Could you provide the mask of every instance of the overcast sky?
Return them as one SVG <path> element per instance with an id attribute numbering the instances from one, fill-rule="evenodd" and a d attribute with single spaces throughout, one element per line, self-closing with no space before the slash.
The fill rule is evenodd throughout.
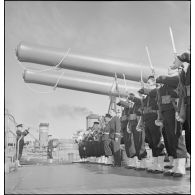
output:
<path id="1" fill-rule="evenodd" d="M 153 1 L 105 2 L 57 2 L 53 1 L 45 2 L 5 1 L 5 106 L 14 117 L 18 123 L 23 123 L 27 126 L 32 126 L 37 129 L 40 122 L 48 122 L 50 125 L 50 132 L 54 137 L 63 138 L 67 138 L 71 137 L 73 132 L 80 129 L 84 129 L 86 125 L 85 117 L 90 113 L 104 114 L 108 111 L 109 99 L 107 96 L 93 94 L 65 89 L 57 89 L 54 93 L 43 94 L 32 92 L 24 83 L 22 76 L 23 70 L 19 65 L 15 55 L 15 48 L 20 41 L 25 41 L 60 48 L 76 50 L 86 53 L 93 53 L 99 55 L 117 57 L 121 59 L 126 59 L 135 63 L 142 63 L 148 65 L 147 56 L 145 50 L 145 45 L 149 46 L 153 63 L 156 68 L 161 67 L 167 68 L 173 61 L 173 54 L 169 31 L 169 26 L 173 27 L 172 28 L 178 53 L 186 51 L 190 44 L 190 1 L 165 1 L 157 2 Z M 52 91 L 51 87 L 29 84 L 32 88 L 41 92 Z M 29 64 L 23 62 L 23 66 L 29 66 Z M 36 134 L 36 131 L 32 129 L 32 133 Z M 32 64 L 31 67 L 39 67 Z"/>

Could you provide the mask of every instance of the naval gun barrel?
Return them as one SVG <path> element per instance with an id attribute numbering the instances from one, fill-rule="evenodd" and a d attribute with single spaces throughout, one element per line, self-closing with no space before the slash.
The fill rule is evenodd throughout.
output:
<path id="1" fill-rule="evenodd" d="M 140 72 L 142 69 L 143 75 L 143 80 L 145 81 L 151 73 L 151 71 L 148 65 L 143 66 L 125 61 L 121 60 L 117 58 L 107 58 L 100 56 L 96 56 L 87 54 L 87 55 L 77 52 L 71 50 L 65 58 L 66 59 L 62 60 L 65 55 L 68 52 L 64 49 L 58 49 L 50 47 L 33 44 L 29 43 L 21 42 L 17 47 L 16 51 L 16 55 L 19 61 L 24 62 L 36 63 L 42 65 L 55 66 L 61 62 L 59 66 L 61 68 L 91 73 L 96 74 L 113 77 L 116 73 L 118 78 L 123 78 L 124 73 L 127 80 L 140 81 Z M 158 68 L 156 71 L 157 75 L 158 73 L 162 74 L 166 70 Z"/>
<path id="2" fill-rule="evenodd" d="M 127 86 L 124 85 L 123 80 L 119 79 L 118 80 L 118 91 L 112 89 L 114 78 L 97 75 L 75 71 L 65 70 L 64 74 L 63 75 L 58 71 L 54 71 L 49 73 L 41 72 L 37 72 L 33 70 L 25 70 L 23 74 L 23 78 L 26 83 L 31 83 L 49 86 L 55 86 L 57 82 L 57 87 L 62 88 L 87 92 L 104 95 L 114 96 L 118 97 L 120 93 L 120 97 L 127 97 L 128 93 L 132 92 L 136 93 L 140 86 L 141 85 L 137 82 L 127 81 Z"/>

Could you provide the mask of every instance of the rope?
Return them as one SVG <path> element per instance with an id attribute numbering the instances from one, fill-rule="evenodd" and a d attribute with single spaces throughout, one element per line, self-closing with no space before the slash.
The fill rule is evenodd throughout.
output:
<path id="1" fill-rule="evenodd" d="M 39 92 L 41 91 L 36 90 L 31 87 L 26 83 L 24 82 L 27 87 L 32 91 L 36 93 L 42 94 L 46 94 L 53 93 L 55 91 L 60 80 L 64 74 L 65 73 L 65 69 L 62 73 L 63 74 L 60 74 L 55 85 L 53 87 L 53 91 Z M 65 53 L 63 57 L 60 61 L 60 62 L 55 65 L 54 67 L 47 69 L 36 71 L 32 70 L 37 73 L 53 70 L 57 70 L 61 69 L 59 67 L 63 61 L 68 55 L 70 51 L 70 47 L 66 53 Z M 19 64 L 25 72 L 26 69 L 27 71 L 27 68 L 23 66 L 21 62 L 17 60 Z"/>
<path id="2" fill-rule="evenodd" d="M 56 88 L 59 82 L 63 75 L 64 75 L 65 71 L 63 71 L 61 75 L 59 77 L 54 87 L 53 86 L 53 90 L 56 90 Z"/>
<path id="3" fill-rule="evenodd" d="M 123 78 L 125 86 L 125 92 L 128 93 L 126 80 L 125 75 L 123 72 Z"/>
<path id="4" fill-rule="evenodd" d="M 114 103 L 113 100 L 112 93 L 114 90 L 114 83 L 115 85 L 115 89 L 118 93 L 120 99 L 120 93 L 119 92 L 117 80 L 117 76 L 115 72 L 115 77 L 113 82 L 109 93 L 110 93 L 110 97 L 109 95 L 110 99 L 110 102 L 108 110 L 108 114 L 111 108 L 112 110 L 112 104 Z M 115 105 L 115 112 L 116 110 L 116 101 L 114 107 Z"/>
<path id="5" fill-rule="evenodd" d="M 120 100 L 120 93 L 118 85 L 117 74 L 115 72 L 115 79 L 116 85 L 116 89 L 118 93 L 119 98 Z"/>

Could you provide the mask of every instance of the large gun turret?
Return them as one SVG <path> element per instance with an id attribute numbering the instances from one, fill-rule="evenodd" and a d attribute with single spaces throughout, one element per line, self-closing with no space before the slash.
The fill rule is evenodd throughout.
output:
<path id="1" fill-rule="evenodd" d="M 21 42 L 17 47 L 16 51 L 16 55 L 19 61 L 24 62 L 36 63 L 42 65 L 54 66 L 59 65 L 58 67 L 66 69 L 74 70 L 78 71 L 92 73 L 107 76 L 114 77 L 116 72 L 118 78 L 123 78 L 124 73 L 127 80 L 139 81 L 140 77 L 139 73 L 141 68 L 143 72 L 143 80 L 147 79 L 148 75 L 150 74 L 150 70 L 145 66 L 143 66 L 118 59 L 113 57 L 111 58 L 100 57 L 92 55 L 86 55 L 79 52 L 72 52 L 67 53 L 64 49 L 58 49 L 50 47 L 37 45 L 28 43 Z M 158 71 L 162 74 L 168 72 L 164 69 L 160 69 L 159 67 Z"/>
<path id="2" fill-rule="evenodd" d="M 119 93 L 117 91 L 111 91 L 113 80 L 112 78 L 87 73 L 83 73 L 75 71 L 66 70 L 66 73 L 59 79 L 60 74 L 59 71 L 57 71 L 50 73 L 46 73 L 29 70 L 25 70 L 23 74 L 23 78 L 26 83 L 33 83 L 50 86 L 55 86 L 57 81 L 58 81 L 57 87 L 81 91 L 110 96 L 110 95 L 118 97 L 118 93 L 122 97 L 127 97 L 127 91 L 131 92 L 132 91 L 136 92 L 139 84 L 139 83 L 128 81 L 127 82 L 127 86 L 124 86 L 123 81 L 124 80 L 119 80 L 118 90 L 119 88 Z"/>

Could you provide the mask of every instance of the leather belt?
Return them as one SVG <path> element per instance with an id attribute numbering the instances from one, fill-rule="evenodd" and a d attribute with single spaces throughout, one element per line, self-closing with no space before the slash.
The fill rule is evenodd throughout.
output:
<path id="1" fill-rule="evenodd" d="M 144 114 L 151 113 L 157 113 L 157 110 L 144 110 Z"/>
<path id="2" fill-rule="evenodd" d="M 137 119 L 137 115 L 135 114 L 130 114 L 128 118 L 128 120 L 136 120 Z"/>
<path id="3" fill-rule="evenodd" d="M 166 96 L 161 96 L 162 102 L 162 104 L 167 104 L 171 103 L 171 96 L 169 95 L 164 95 Z"/>
<path id="4" fill-rule="evenodd" d="M 127 120 L 127 116 L 125 115 L 124 115 L 121 117 L 121 121 L 126 121 Z"/>
<path id="5" fill-rule="evenodd" d="M 190 85 L 188 85 L 187 87 L 186 85 L 187 96 L 190 96 Z"/>

